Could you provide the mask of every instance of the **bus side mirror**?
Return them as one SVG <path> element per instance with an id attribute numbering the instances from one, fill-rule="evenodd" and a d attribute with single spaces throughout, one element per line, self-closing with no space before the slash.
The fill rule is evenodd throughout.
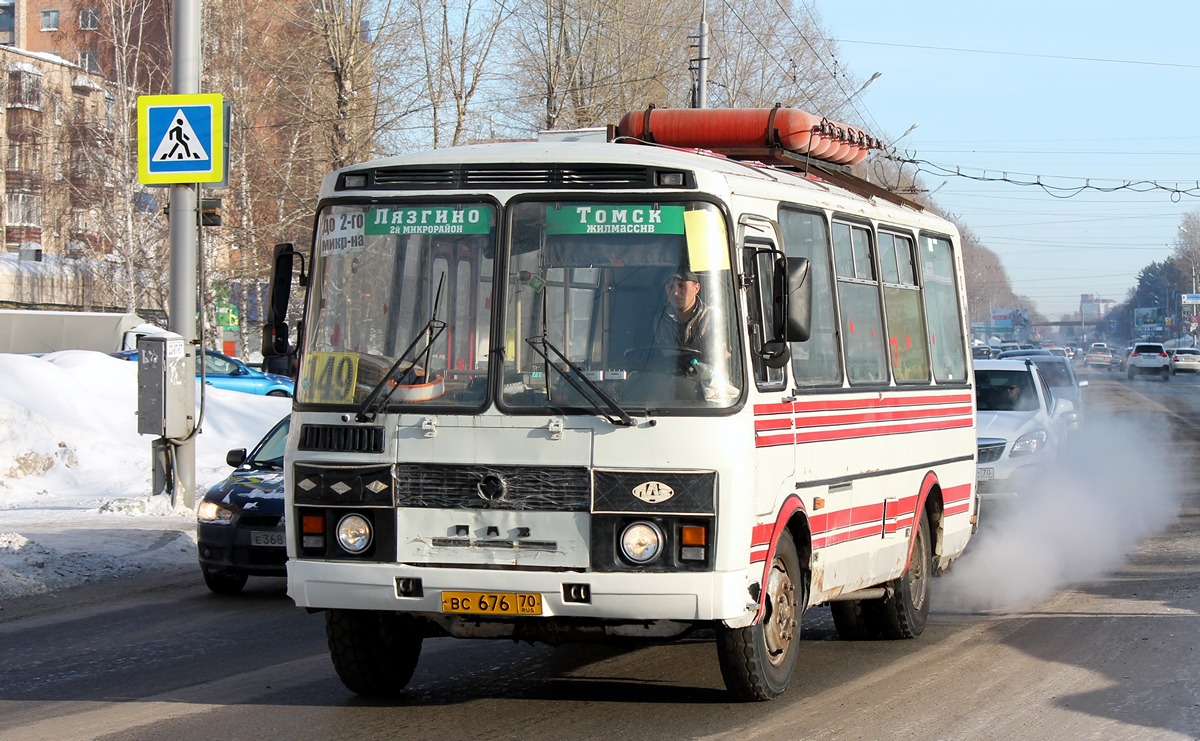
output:
<path id="1" fill-rule="evenodd" d="M 291 289 L 291 284 L 294 267 L 294 258 L 296 254 L 294 247 L 290 242 L 275 245 L 269 282 L 266 321 L 271 324 L 285 321 Z"/>
<path id="2" fill-rule="evenodd" d="M 265 323 L 262 328 L 262 335 L 261 352 L 265 358 L 278 357 L 289 353 L 288 332 L 288 326 L 286 322 Z"/>
<path id="3" fill-rule="evenodd" d="M 288 337 L 287 312 L 291 294 L 291 284 L 297 257 L 301 260 L 299 283 L 302 287 L 307 285 L 307 276 L 304 271 L 303 255 L 295 250 L 294 245 L 289 242 L 275 245 L 268 291 L 265 321 L 263 328 L 262 351 L 264 358 L 278 357 L 289 353 Z"/>
<path id="4" fill-rule="evenodd" d="M 758 354 L 764 365 L 770 368 L 781 368 L 790 361 L 790 342 L 804 342 L 810 337 L 812 292 L 809 276 L 810 261 L 806 258 L 786 258 L 782 256 L 775 260 L 771 278 L 774 325 L 771 329 L 769 338 L 762 346 Z"/>
<path id="5" fill-rule="evenodd" d="M 785 287 L 786 301 L 782 315 L 785 321 L 784 339 L 789 342 L 805 342 L 811 337 L 812 300 L 813 292 L 810 277 L 810 261 L 806 258 L 786 258 L 785 271 Z"/>

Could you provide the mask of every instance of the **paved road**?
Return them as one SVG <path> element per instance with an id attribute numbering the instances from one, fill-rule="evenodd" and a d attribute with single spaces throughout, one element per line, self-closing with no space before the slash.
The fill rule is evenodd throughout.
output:
<path id="1" fill-rule="evenodd" d="M 609 739 L 708 738 L 767 739 L 1192 738 L 1200 736 L 1200 494 L 1190 477 L 1199 444 L 1181 396 L 1200 398 L 1200 381 L 1173 385 L 1117 380 L 1096 374 L 1088 390 L 1089 424 L 1076 441 L 1070 467 L 1009 511 L 994 514 L 960 563 L 937 583 L 930 625 L 920 639 L 896 642 L 838 641 L 825 607 L 806 613 L 800 675 L 783 699 L 763 704 L 730 704 L 723 692 L 714 648 L 703 636 L 676 644 L 636 648 L 531 646 L 504 642 L 430 640 L 408 694 L 390 705 L 361 701 L 341 687 L 325 654 L 322 618 L 293 608 L 278 582 L 256 580 L 236 599 L 209 595 L 192 572 L 157 575 L 152 581 L 111 583 L 38 598 L 0 616 L 0 739 L 210 739 L 216 738 Z"/>

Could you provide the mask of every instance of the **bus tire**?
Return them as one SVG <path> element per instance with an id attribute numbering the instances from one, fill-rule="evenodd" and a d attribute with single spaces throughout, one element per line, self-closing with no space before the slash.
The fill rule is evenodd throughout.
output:
<path id="1" fill-rule="evenodd" d="M 423 636 L 414 626 L 408 626 L 394 615 L 384 612 L 331 609 L 326 611 L 326 632 L 328 646 L 333 665 L 341 681 L 349 690 L 364 697 L 381 698 L 394 697 L 402 692 L 414 673 L 421 651 Z"/>
<path id="2" fill-rule="evenodd" d="M 802 614 L 807 602 L 807 582 L 800 568 L 796 547 L 790 533 L 785 530 L 776 544 L 763 595 L 763 613 L 758 623 L 742 628 L 717 627 L 717 643 L 719 663 L 726 688 L 741 701 L 760 701 L 774 699 L 782 694 L 790 684 L 797 662 Z"/>
<path id="3" fill-rule="evenodd" d="M 830 606 L 836 632 L 841 640 L 854 641 L 879 639 L 883 634 L 882 599 L 869 599 L 865 600 L 848 600 L 832 602 Z"/>
<path id="4" fill-rule="evenodd" d="M 929 611 L 933 572 L 932 567 L 932 551 L 928 515 L 923 511 L 919 520 L 912 553 L 907 571 L 890 584 L 890 594 L 881 601 L 881 623 L 882 637 L 890 639 L 909 639 L 920 635 L 925 627 Z"/>

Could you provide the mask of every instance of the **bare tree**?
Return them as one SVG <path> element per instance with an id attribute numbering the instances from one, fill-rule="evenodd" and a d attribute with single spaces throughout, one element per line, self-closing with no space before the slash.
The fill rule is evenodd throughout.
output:
<path id="1" fill-rule="evenodd" d="M 499 76 L 491 71 L 496 65 L 496 43 L 501 29 L 513 13 L 505 3 L 492 0 L 464 0 L 465 4 L 441 0 L 408 0 L 405 12 L 414 23 L 415 45 L 420 51 L 421 78 L 419 92 L 423 104 L 429 142 L 434 147 L 459 145 L 471 139 L 490 135 L 489 116 L 475 111 L 476 96 Z"/>
<path id="2" fill-rule="evenodd" d="M 512 57 L 510 84 L 514 91 L 506 112 L 512 130 L 528 132 L 541 129 L 593 127 L 617 122 L 624 113 L 653 103 L 662 106 L 685 106 L 689 95 L 688 71 L 690 15 L 698 22 L 698 5 L 692 0 L 675 0 L 650 4 L 621 0 L 599 3 L 582 0 L 532 0 L 520 6 L 505 33 Z"/>
<path id="3" fill-rule="evenodd" d="M 90 32 L 98 41 L 87 41 L 97 50 L 81 54 L 82 71 L 72 86 L 73 101 L 56 101 L 66 122 L 66 146 L 56 149 L 56 157 L 66 153 L 60 164 L 68 189 L 68 199 L 54 206 L 67 236 L 67 253 L 79 256 L 81 269 L 93 277 L 88 283 L 104 294 L 96 298 L 100 305 L 121 307 L 128 311 L 165 308 L 168 278 L 166 268 L 166 230 L 155 194 L 138 182 L 136 115 L 138 94 L 164 92 L 169 76 L 170 47 L 166 47 L 165 4 L 157 0 L 99 0 L 97 29 Z M 108 84 L 99 84 L 101 73 Z"/>
<path id="4" fill-rule="evenodd" d="M 812 113 L 840 120 L 847 117 L 847 104 L 858 89 L 858 81 L 841 69 L 837 61 L 837 47 L 821 26 L 819 16 L 810 7 L 787 0 L 767 0 L 759 6 L 725 3 L 717 7 L 709 20 L 712 28 L 709 101 L 713 107 L 759 107 L 779 104 L 803 108 Z"/>

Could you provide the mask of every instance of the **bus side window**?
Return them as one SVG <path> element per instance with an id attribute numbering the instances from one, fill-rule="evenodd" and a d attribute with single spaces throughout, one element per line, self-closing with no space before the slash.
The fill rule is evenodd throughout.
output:
<path id="1" fill-rule="evenodd" d="M 919 243 L 922 284 L 932 358 L 934 378 L 937 383 L 966 383 L 966 370 L 964 330 L 960 312 L 958 287 L 955 282 L 954 256 L 951 242 L 943 237 L 921 235 Z"/>
<path id="2" fill-rule="evenodd" d="M 880 304 L 879 285 L 874 272 L 870 229 L 865 226 L 834 222 L 833 237 L 836 259 L 835 266 L 838 279 L 838 295 L 841 312 L 841 327 L 850 384 L 864 383 L 873 384 L 887 383 L 890 379 Z"/>
<path id="3" fill-rule="evenodd" d="M 829 238 L 824 214 L 804 212 L 785 207 L 780 209 L 780 224 L 783 237 L 785 254 L 789 257 L 806 257 L 809 261 L 809 279 L 812 286 L 812 329 L 810 338 L 802 343 L 792 343 L 792 370 L 797 386 L 841 386 L 842 372 L 836 317 L 834 309 Z"/>

